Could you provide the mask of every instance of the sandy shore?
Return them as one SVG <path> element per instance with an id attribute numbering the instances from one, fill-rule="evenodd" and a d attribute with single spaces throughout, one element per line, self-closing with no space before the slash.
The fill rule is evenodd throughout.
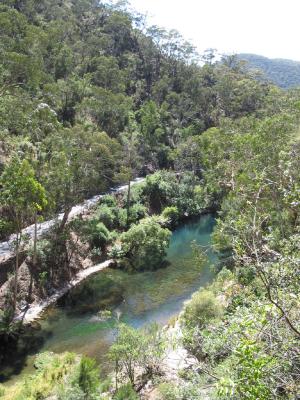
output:
<path id="1" fill-rule="evenodd" d="M 28 324 L 41 317 L 41 315 L 49 306 L 53 304 L 66 293 L 88 277 L 109 267 L 113 262 L 113 260 L 108 260 L 102 263 L 85 269 L 80 271 L 72 280 L 63 287 L 59 289 L 52 295 L 45 300 L 37 304 L 34 304 L 25 311 L 16 315 L 15 320 L 20 322 L 22 319 L 24 324 Z"/>

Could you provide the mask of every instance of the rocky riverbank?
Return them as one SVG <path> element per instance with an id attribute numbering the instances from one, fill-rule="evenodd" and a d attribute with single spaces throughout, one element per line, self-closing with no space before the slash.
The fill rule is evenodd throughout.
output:
<path id="1" fill-rule="evenodd" d="M 80 271 L 71 281 L 67 283 L 62 287 L 56 290 L 53 294 L 43 301 L 41 301 L 38 303 L 34 303 L 24 310 L 18 313 L 15 317 L 15 321 L 22 321 L 26 324 L 30 323 L 39 318 L 44 311 L 51 305 L 55 303 L 65 294 L 70 290 L 90 276 L 103 270 L 107 268 L 113 264 L 114 260 L 108 260 L 104 262 L 94 266 L 92 266 Z"/>

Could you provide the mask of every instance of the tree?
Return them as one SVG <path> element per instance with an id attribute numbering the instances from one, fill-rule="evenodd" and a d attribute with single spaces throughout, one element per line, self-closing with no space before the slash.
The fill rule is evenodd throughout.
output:
<path id="1" fill-rule="evenodd" d="M 109 351 L 109 357 L 115 364 L 116 386 L 116 391 L 118 388 L 118 383 L 121 377 L 125 375 L 125 378 L 129 380 L 133 387 L 135 384 L 136 374 L 138 369 L 140 374 L 146 372 L 149 378 L 156 372 L 159 370 L 159 365 L 164 353 L 166 346 L 166 341 L 162 332 L 156 324 L 151 325 L 143 329 L 135 329 L 125 324 L 120 324 L 118 328 L 118 334 L 115 342 L 111 347 Z"/>
<path id="2" fill-rule="evenodd" d="M 127 203 L 126 207 L 127 217 L 126 224 L 127 228 L 129 227 L 130 213 L 131 191 L 131 182 L 134 177 L 136 173 L 139 169 L 141 161 L 138 152 L 138 144 L 139 146 L 138 136 L 139 134 L 137 124 L 134 115 L 130 113 L 129 118 L 129 124 L 127 130 L 122 134 L 121 139 L 123 147 L 123 151 L 125 158 L 122 163 L 120 173 L 115 177 L 120 180 L 127 182 L 128 186 L 127 191 Z"/>
<path id="3" fill-rule="evenodd" d="M 14 222 L 16 233 L 15 246 L 16 258 L 14 276 L 14 285 L 13 308 L 15 310 L 17 301 L 18 285 L 19 254 L 22 237 L 22 229 L 28 217 L 34 216 L 36 221 L 36 213 L 43 210 L 47 204 L 46 193 L 44 188 L 35 178 L 34 171 L 27 160 L 21 160 L 15 156 L 6 167 L 1 175 L 0 182 L 1 191 L 0 196 L 1 204 L 6 207 Z M 36 234 L 35 236 L 35 250 L 36 248 Z"/>
<path id="4" fill-rule="evenodd" d="M 168 229 L 161 227 L 160 220 L 156 217 L 149 217 L 142 220 L 137 224 L 132 225 L 128 231 L 122 234 L 120 238 L 121 244 L 121 248 L 118 254 L 121 264 L 128 265 L 135 270 L 150 269 L 158 268 L 164 260 L 166 254 L 166 250 L 168 246 L 171 233 Z"/>
<path id="5" fill-rule="evenodd" d="M 45 185 L 50 193 L 51 199 L 56 211 L 63 209 L 64 214 L 59 231 L 62 232 L 68 220 L 69 214 L 73 206 L 86 198 L 90 195 L 97 194 L 109 187 L 113 181 L 115 171 L 118 165 L 116 161 L 120 152 L 120 145 L 116 140 L 109 138 L 107 134 L 103 132 L 99 132 L 90 127 L 80 126 L 76 126 L 56 133 L 47 139 L 44 144 L 45 150 L 50 156 L 44 166 L 45 169 L 44 174 Z"/>

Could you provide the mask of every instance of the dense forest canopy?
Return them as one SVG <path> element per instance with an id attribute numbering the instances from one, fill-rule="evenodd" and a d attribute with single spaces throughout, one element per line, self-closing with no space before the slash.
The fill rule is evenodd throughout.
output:
<path id="1" fill-rule="evenodd" d="M 0 235 L 2 241 L 16 232 L 14 270 L 0 290 L 0 362 L 6 346 L 21 331 L 12 322 L 15 311 L 20 311 L 19 254 L 25 241 L 21 231 L 26 225 L 49 218 L 62 211 L 64 216 L 44 240 L 37 242 L 37 235 L 22 266 L 29 269 L 37 294 L 46 296 L 62 279 L 71 279 L 70 253 L 74 254 L 83 242 L 88 244 L 92 259 L 112 256 L 119 267 L 135 272 L 162 265 L 171 231 L 182 219 L 209 211 L 217 213 L 217 225 L 213 235 L 215 246 L 221 256 L 217 280 L 209 287 L 196 293 L 180 318 L 183 345 L 197 360 L 199 366 L 188 374 L 179 374 L 178 381 L 161 385 L 161 399 L 198 399 L 208 395 L 213 399 L 261 400 L 298 398 L 300 375 L 299 344 L 300 333 L 299 318 L 299 229 L 300 179 L 299 138 L 300 92 L 297 88 L 284 91 L 244 65 L 237 56 L 224 57 L 217 63 L 211 50 L 200 57 L 192 46 L 175 30 L 167 31 L 156 26 L 148 26 L 144 16 L 130 10 L 126 1 L 115 3 L 90 0 L 1 0 L 0 11 Z M 54 393 L 57 399 L 93 399 L 102 398 L 98 370 L 91 360 L 70 355 L 52 357 L 47 353 L 37 360 L 37 385 L 21 384 L 4 399 L 46 398 Z M 124 385 L 115 395 L 119 400 L 137 399 L 135 369 L 161 378 L 158 372 L 165 345 L 158 330 L 140 332 L 122 325 L 110 355 L 116 366 L 116 377 L 126 369 Z M 106 196 L 90 219 L 79 219 L 68 223 L 69 213 L 75 204 L 118 183 L 129 182 L 138 175 L 147 176 L 145 182 L 134 191 L 131 185 L 123 196 Z M 194 248 L 196 255 L 202 260 L 202 249 Z M 32 302 L 26 292 L 26 304 Z"/>
<path id="2" fill-rule="evenodd" d="M 0 77 L 1 87 L 0 112 L 1 134 L 1 169 L 12 158 L 28 159 L 38 174 L 39 181 L 45 187 L 49 198 L 48 205 L 44 212 L 49 213 L 62 209 L 68 210 L 72 204 L 87 196 L 100 191 L 117 180 L 124 165 L 120 165 L 121 153 L 128 154 L 128 143 L 134 143 L 136 157 L 134 162 L 130 162 L 136 173 L 152 171 L 158 168 L 175 168 L 178 148 L 192 137 L 214 126 L 218 126 L 224 118 L 236 118 L 249 115 L 261 115 L 269 97 L 276 89 L 266 84 L 260 84 L 240 68 L 236 60 L 226 60 L 221 64 L 213 64 L 211 54 L 206 55 L 206 64 L 200 68 L 194 48 L 175 31 L 168 32 L 155 26 L 147 27 L 143 15 L 129 13 L 123 1 L 115 5 L 93 1 L 3 1 L 1 5 L 1 66 Z M 13 229 L 4 221 L 2 225 L 2 237 Z M 26 216 L 26 223 L 31 219 Z"/>
<path id="3" fill-rule="evenodd" d="M 265 57 L 253 54 L 246 54 L 242 53 L 237 55 L 240 60 L 247 61 L 249 68 L 260 70 L 266 78 L 278 86 L 287 89 L 293 87 L 300 87 L 300 62 L 291 60 L 283 59 L 272 59 Z"/>

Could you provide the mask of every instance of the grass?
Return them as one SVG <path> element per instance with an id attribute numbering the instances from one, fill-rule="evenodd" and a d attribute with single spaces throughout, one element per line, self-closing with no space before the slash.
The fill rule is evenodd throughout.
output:
<path id="1" fill-rule="evenodd" d="M 51 353 L 43 353 L 37 356 L 35 364 L 37 371 L 33 374 L 25 377 L 15 385 L 6 389 L 0 388 L 0 396 L 1 400 L 41 400 L 47 398 L 53 391 L 56 386 L 63 382 L 66 376 L 72 372 L 79 362 L 79 358 L 73 353 L 65 353 L 58 355 Z"/>

